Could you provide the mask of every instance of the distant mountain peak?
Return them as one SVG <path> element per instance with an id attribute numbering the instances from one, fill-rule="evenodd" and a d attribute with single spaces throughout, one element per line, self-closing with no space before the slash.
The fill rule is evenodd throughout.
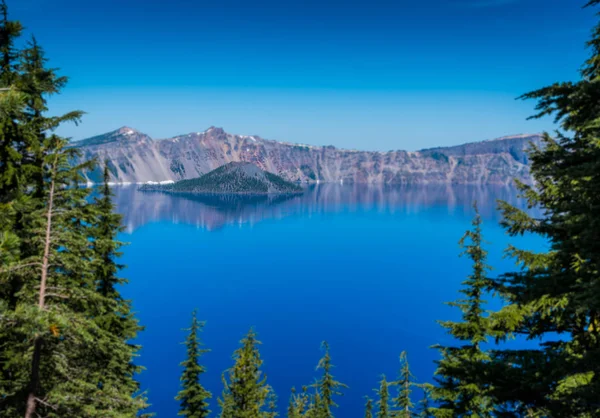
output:
<path id="1" fill-rule="evenodd" d="M 539 144 L 542 136 L 535 134 L 522 134 L 453 146 L 440 147 L 412 152 L 399 151 L 383 152 L 358 151 L 266 140 L 256 135 L 235 135 L 226 133 L 222 127 L 211 126 L 205 130 L 154 141 L 148 136 L 127 125 L 115 130 L 71 145 L 75 147 L 84 148 L 86 158 L 93 156 L 111 160 L 115 168 L 114 179 L 120 182 L 174 181 L 194 178 L 230 162 L 246 161 L 290 181 L 306 183 L 319 182 L 406 184 L 450 183 L 455 184 L 512 184 L 514 178 L 531 184 L 527 151 L 530 143 Z M 249 178 L 248 173 L 256 173 L 255 168 L 242 164 L 243 170 L 232 169 L 241 167 L 235 164 L 222 170 L 232 170 Z M 97 173 L 91 173 L 89 178 L 98 181 Z"/>
<path id="2" fill-rule="evenodd" d="M 225 130 L 221 127 L 218 127 L 212 126 L 207 129 L 206 130 L 204 133 L 211 136 L 217 136 L 226 135 L 226 134 Z"/>
<path id="3" fill-rule="evenodd" d="M 119 143 L 124 142 L 124 143 L 144 141 L 151 141 L 149 136 L 133 128 L 124 125 L 123 127 L 107 133 L 90 138 L 79 141 L 73 143 L 73 145 L 81 147 L 82 146 L 95 146 L 113 143 Z"/>
<path id="4" fill-rule="evenodd" d="M 504 136 L 498 138 L 490 139 L 481 142 L 503 141 L 514 140 L 520 140 L 532 138 L 537 138 L 542 136 L 539 134 L 535 134 L 531 133 L 529 134 L 520 134 Z"/>
<path id="5" fill-rule="evenodd" d="M 115 134 L 122 135 L 130 135 L 139 134 L 141 133 L 137 130 L 133 128 L 126 126 L 124 126 L 114 131 Z"/>

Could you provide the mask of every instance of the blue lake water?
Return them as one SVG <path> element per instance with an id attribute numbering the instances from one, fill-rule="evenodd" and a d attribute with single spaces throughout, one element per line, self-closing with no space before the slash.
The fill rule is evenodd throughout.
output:
<path id="1" fill-rule="evenodd" d="M 523 206 L 512 189 L 492 187 L 448 187 L 444 186 L 396 187 L 323 185 L 308 189 L 303 196 L 271 198 L 263 197 L 232 198 L 181 196 L 137 192 L 134 186 L 115 189 L 118 211 L 123 214 L 126 229 L 121 238 L 131 244 L 124 249 L 123 261 L 128 267 L 122 274 L 130 280 L 124 295 L 132 299 L 142 325 L 147 327 L 138 340 L 144 347 L 138 362 L 147 368 L 139 378 L 158 417 L 176 417 L 178 405 L 174 398 L 179 388 L 179 365 L 185 354 L 183 329 L 189 325 L 191 311 L 197 307 L 200 318 L 207 322 L 202 338 L 210 352 L 202 358 L 208 370 L 202 383 L 213 393 L 213 414 L 218 411 L 216 400 L 222 390 L 221 373 L 232 365 L 231 355 L 250 326 L 258 331 L 267 379 L 277 392 L 282 414 L 287 404 L 291 388 L 311 384 L 318 375 L 315 370 L 322 340 L 329 341 L 337 379 L 350 386 L 338 400 L 337 417 L 354 418 L 363 416 L 364 395 L 372 396 L 383 372 L 391 379 L 397 378 L 399 353 L 406 349 L 416 380 L 431 382 L 438 353 L 429 346 L 452 341 L 435 321 L 459 318 L 459 312 L 443 304 L 457 298 L 461 282 L 470 271 L 469 260 L 460 257 L 457 242 L 472 221 L 472 202 L 477 199 L 484 222 L 484 231 L 495 275 L 515 267 L 512 261 L 502 257 L 508 242 L 539 250 L 544 244 L 534 237 L 509 238 L 498 224 L 497 198 Z"/>

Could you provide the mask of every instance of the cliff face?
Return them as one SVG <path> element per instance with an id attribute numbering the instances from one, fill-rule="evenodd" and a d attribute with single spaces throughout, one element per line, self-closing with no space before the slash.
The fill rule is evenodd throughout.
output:
<path id="1" fill-rule="evenodd" d="M 205 131 L 155 141 L 146 135 L 130 128 L 124 128 L 72 144 L 82 151 L 83 159 L 95 157 L 100 161 L 108 161 L 115 182 L 175 181 L 197 177 L 230 162 L 250 162 L 267 171 L 291 181 L 400 184 L 510 184 L 515 177 L 527 183 L 531 182 L 525 150 L 530 142 L 539 143 L 540 135 L 504 137 L 495 140 L 410 152 L 403 151 L 375 152 L 338 149 L 332 146 L 311 146 L 266 140 L 256 136 L 230 135 L 220 128 L 212 127 Z M 100 181 L 100 169 L 86 174 L 90 182 Z"/>

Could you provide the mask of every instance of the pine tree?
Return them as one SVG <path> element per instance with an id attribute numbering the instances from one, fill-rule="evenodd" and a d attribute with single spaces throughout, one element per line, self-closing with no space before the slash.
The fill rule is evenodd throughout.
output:
<path id="1" fill-rule="evenodd" d="M 70 165 L 73 151 L 65 147 L 66 141 L 52 135 L 46 142 L 47 153 L 45 159 L 45 185 L 43 206 L 27 215 L 26 221 L 28 238 L 25 242 L 33 255 L 23 260 L 17 274 L 21 275 L 23 285 L 15 311 L 6 314 L 15 325 L 10 331 L 23 336 L 25 346 L 30 344 L 32 350 L 24 350 L 22 355 L 14 359 L 14 366 L 21 359 L 20 367 L 30 362 L 30 373 L 26 381 L 15 381 L 15 392 L 24 394 L 27 399 L 25 417 L 31 417 L 45 410 L 45 416 L 61 416 L 83 408 L 83 399 L 88 400 L 92 390 L 98 391 L 88 380 L 89 372 L 81 362 L 83 341 L 95 341 L 99 331 L 86 308 L 96 300 L 88 234 L 82 234 L 81 223 L 89 230 L 91 221 L 87 207 L 87 191 L 76 186 L 79 179 L 78 170 L 85 167 L 74 167 Z"/>
<path id="2" fill-rule="evenodd" d="M 321 401 L 320 414 L 323 418 L 328 418 L 333 417 L 332 408 L 338 407 L 333 398 L 338 395 L 342 394 L 341 390 L 348 387 L 348 386 L 336 380 L 335 379 L 331 372 L 333 367 L 330 356 L 328 343 L 324 341 L 322 344 L 323 356 L 318 363 L 317 370 L 322 370 L 322 376 L 316 384 L 320 395 L 322 397 Z"/>
<path id="3" fill-rule="evenodd" d="M 107 403 L 104 408 L 124 414 L 135 414 L 147 406 L 144 394 L 139 393 L 139 384 L 134 377 L 142 368 L 133 363 L 140 347 L 131 343 L 142 328 L 133 314 L 130 301 L 123 298 L 118 289 L 128 281 L 118 276 L 119 271 L 124 267 L 116 262 L 121 255 L 120 249 L 123 244 L 118 239 L 118 233 L 122 230 L 121 215 L 117 214 L 112 199 L 112 192 L 109 186 L 109 177 L 108 168 L 104 166 L 104 182 L 92 204 L 88 206 L 93 222 L 91 232 L 92 266 L 97 296 L 95 303 L 87 308 L 93 316 L 96 324 L 102 332 L 96 339 L 96 345 L 99 349 L 96 356 L 92 358 L 85 352 L 83 362 L 87 363 L 89 371 L 88 375 L 90 383 L 96 382 L 102 390 L 104 399 L 120 400 L 114 404 Z"/>
<path id="4" fill-rule="evenodd" d="M 365 410 L 365 418 L 373 418 L 373 400 L 368 397 L 366 397 Z"/>
<path id="5" fill-rule="evenodd" d="M 14 313 L 18 292 L 22 285 L 21 279 L 12 273 L 20 266 L 22 238 L 18 230 L 21 209 L 26 202 L 25 196 L 28 186 L 26 173 L 22 168 L 23 150 L 28 131 L 18 122 L 25 109 L 25 97 L 13 88 L 18 68 L 18 55 L 14 45 L 22 30 L 20 22 L 9 20 L 7 5 L 3 0 L 0 6 L 0 88 L 7 89 L 0 92 L 0 365 L 0 417 L 11 415 L 12 402 L 16 402 L 15 380 L 20 380 L 23 376 L 17 376 L 13 365 L 20 337 L 11 332 L 6 319 Z"/>
<path id="6" fill-rule="evenodd" d="M 534 216 L 502 202 L 503 224 L 510 235 L 537 234 L 549 243 L 550 251 L 539 253 L 510 247 L 508 251 L 521 266 L 520 270 L 504 275 L 494 282 L 494 288 L 508 304 L 494 318 L 497 328 L 511 335 L 521 335 L 529 339 L 541 341 L 538 348 L 517 350 L 501 349 L 494 352 L 494 368 L 488 379 L 498 401 L 508 411 L 518 415 L 580 417 L 600 416 L 598 397 L 600 389 L 600 249 L 598 245 L 600 233 L 600 115 L 598 106 L 600 94 L 600 25 L 598 23 L 588 44 L 592 55 L 581 69 L 581 81 L 558 83 L 527 94 L 522 98 L 538 100 L 536 118 L 552 115 L 561 128 L 554 139 L 546 133 L 542 145 L 530 151 L 531 170 L 536 187 L 518 184 L 529 205 L 540 209 L 540 215 Z M 600 1 L 592 0 L 587 6 L 598 5 Z"/>
<path id="7" fill-rule="evenodd" d="M 22 24 L 18 21 L 9 20 L 8 15 L 8 7 L 5 0 L 0 3 L 0 81 L 1 87 L 10 87 L 17 77 L 18 69 L 18 59 L 19 53 L 14 44 L 21 34 L 23 29 Z"/>
<path id="8" fill-rule="evenodd" d="M 377 404 L 378 408 L 377 414 L 377 418 L 390 418 L 389 393 L 389 382 L 387 382 L 385 375 L 382 375 L 382 380 L 381 378 L 379 389 L 377 390 L 378 396 Z"/>
<path id="9" fill-rule="evenodd" d="M 6 5 L 2 3 L 0 29 L 0 82 L 10 90 L 0 92 L 0 241 L 3 253 L 0 259 L 0 417 L 20 416 L 121 418 L 134 416 L 145 404 L 143 398 L 134 394 L 139 388 L 132 375 L 138 370 L 131 362 L 136 350 L 126 342 L 140 329 L 117 292 L 102 292 L 98 286 L 102 279 L 98 273 L 100 243 L 116 258 L 118 244 L 113 242 L 119 227 L 108 226 L 111 236 L 101 234 L 101 226 L 113 208 L 96 208 L 98 202 L 90 200 L 89 191 L 81 187 L 81 172 L 92 168 L 92 162 L 76 166 L 71 163 L 77 156 L 77 150 L 68 146 L 68 141 L 50 132 L 64 122 L 77 122 L 83 113 L 76 111 L 60 116 L 47 116 L 47 96 L 60 92 L 67 79 L 57 76 L 55 70 L 46 68 L 46 61 L 39 45 L 33 40 L 21 54 L 13 48 L 20 31 L 20 24 L 8 21 Z"/>
<path id="10" fill-rule="evenodd" d="M 28 173 L 33 167 L 26 167 L 23 160 L 26 156 L 27 146 L 32 134 L 32 130 L 20 123 L 25 113 L 26 103 L 26 96 L 16 89 L 15 82 L 19 76 L 19 54 L 14 45 L 21 35 L 23 29 L 21 23 L 9 19 L 7 6 L 4 0 L 0 4 L 0 89 L 0 140 L 0 209 L 3 213 L 2 228 L 7 231 L 15 232 L 15 202 L 27 192 L 28 184 Z"/>
<path id="11" fill-rule="evenodd" d="M 431 400 L 431 392 L 433 388 L 430 384 L 422 384 L 421 388 L 423 392 L 423 398 L 419 402 L 419 411 L 416 416 L 419 418 L 433 418 L 434 416 L 432 412 L 432 408 L 430 400 Z"/>
<path id="12" fill-rule="evenodd" d="M 23 164 L 27 164 L 32 168 L 29 173 L 33 178 L 35 192 L 34 196 L 41 197 L 43 188 L 43 174 L 38 168 L 43 162 L 43 156 L 44 152 L 43 145 L 46 139 L 48 131 L 52 131 L 65 122 L 71 122 L 78 124 L 83 114 L 81 111 L 70 112 L 61 116 L 51 117 L 45 116 L 48 110 L 47 103 L 48 97 L 59 93 L 66 85 L 68 78 L 57 74 L 57 69 L 47 68 L 47 61 L 44 51 L 33 37 L 24 50 L 20 53 L 19 75 L 14 84 L 17 90 L 22 93 L 25 99 L 25 108 L 21 122 L 25 124 L 31 129 L 33 134 L 25 145 L 27 150 L 23 152 Z"/>
<path id="13" fill-rule="evenodd" d="M 259 342 L 256 334 L 252 328 L 241 341 L 241 347 L 234 352 L 234 366 L 228 370 L 223 380 L 225 386 L 222 397 L 219 401 L 221 408 L 221 417 L 246 418 L 253 418 L 260 417 L 264 412 L 264 408 L 269 391 L 266 380 L 261 370 L 262 362 L 258 349 Z"/>
<path id="14" fill-rule="evenodd" d="M 292 388 L 289 402 L 287 412 L 287 418 L 301 418 L 303 414 L 306 402 L 303 394 L 298 395 L 295 388 Z"/>
<path id="15" fill-rule="evenodd" d="M 407 353 L 403 351 L 400 355 L 400 373 L 399 380 L 394 383 L 398 390 L 397 397 L 393 399 L 393 403 L 395 410 L 392 415 L 396 417 L 408 418 L 412 417 L 412 409 L 414 405 L 411 400 L 412 387 L 414 385 L 412 373 L 410 371 L 410 367 L 407 356 Z"/>
<path id="16" fill-rule="evenodd" d="M 474 204 L 475 216 L 472 222 L 472 230 L 467 231 L 458 243 L 472 263 L 472 272 L 462 284 L 461 293 L 466 297 L 448 305 L 460 308 L 462 315 L 462 322 L 445 321 L 441 323 L 455 339 L 464 343 L 459 346 L 436 346 L 442 354 L 442 359 L 437 362 L 438 368 L 436 372 L 438 385 L 433 390 L 433 394 L 439 405 L 435 416 L 444 417 L 468 416 L 479 417 L 490 417 L 493 411 L 488 388 L 480 379 L 491 356 L 481 346 L 492 332 L 489 318 L 484 309 L 485 301 L 483 297 L 490 283 L 487 273 L 489 269 L 486 263 L 487 251 L 483 248 L 482 223 L 476 204 Z"/>
<path id="17" fill-rule="evenodd" d="M 277 411 L 277 396 L 272 387 L 268 386 L 267 389 L 268 390 L 268 394 L 266 400 L 267 411 L 264 415 L 265 418 L 275 418 L 279 416 L 279 414 Z"/>
<path id="18" fill-rule="evenodd" d="M 175 399 L 180 401 L 180 409 L 178 414 L 187 418 L 204 418 L 208 417 L 210 413 L 208 400 L 212 396 L 210 392 L 205 389 L 200 382 L 201 375 L 207 371 L 200 363 L 200 357 L 211 350 L 201 348 L 202 343 L 200 341 L 199 334 L 206 323 L 197 320 L 197 312 L 195 309 L 192 314 L 192 320 L 190 328 L 186 329 L 189 333 L 185 343 L 187 351 L 185 360 L 180 364 L 183 368 L 181 379 L 181 389 Z"/>

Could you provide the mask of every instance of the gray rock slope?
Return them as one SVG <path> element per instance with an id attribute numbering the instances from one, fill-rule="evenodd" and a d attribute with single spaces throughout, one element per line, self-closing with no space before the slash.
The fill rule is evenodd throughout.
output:
<path id="1" fill-rule="evenodd" d="M 230 162 L 249 162 L 264 170 L 278 175 L 289 181 L 396 184 L 509 184 L 516 178 L 527 183 L 531 182 L 527 158 L 525 150 L 531 142 L 539 144 L 540 135 L 519 135 L 450 147 L 442 147 L 412 152 L 403 151 L 375 152 L 340 149 L 330 146 L 314 146 L 267 140 L 258 136 L 236 135 L 227 133 L 221 128 L 212 127 L 203 132 L 196 132 L 167 139 L 155 140 L 132 128 L 124 127 L 109 133 L 73 143 L 82 153 L 82 159 L 97 157 L 99 161 L 108 161 L 114 182 L 126 183 L 163 182 L 195 178 Z M 101 178 L 99 169 L 85 174 L 90 182 L 97 182 Z"/>

